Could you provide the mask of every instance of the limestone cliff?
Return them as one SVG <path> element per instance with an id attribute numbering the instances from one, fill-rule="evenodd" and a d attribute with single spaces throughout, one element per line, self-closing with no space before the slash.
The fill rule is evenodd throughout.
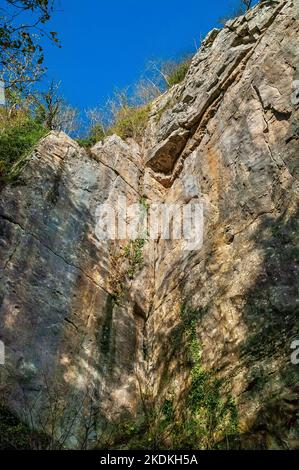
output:
<path id="1" fill-rule="evenodd" d="M 52 436 L 61 446 L 93 448 L 108 438 L 116 448 L 147 432 L 146 426 L 156 427 L 149 438 L 148 446 L 185 446 L 187 441 L 202 448 L 221 446 L 248 448 L 299 448 L 299 366 L 291 363 L 291 343 L 299 338 L 298 305 L 298 90 L 296 86 L 299 45 L 298 1 L 263 2 L 244 16 L 228 22 L 224 28 L 210 33 L 195 56 L 184 83 L 174 87 L 154 102 L 148 126 L 141 144 L 113 136 L 97 144 L 88 153 L 64 134 L 52 132 L 39 143 L 17 181 L 0 189 L 0 338 L 6 346 L 6 365 L 0 367 L 2 396 L 8 406 L 32 426 Z M 192 201 L 202 201 L 204 209 L 204 236 L 202 249 L 189 251 L 182 249 L 182 241 L 152 240 L 97 240 L 96 231 L 98 206 L 106 201 L 115 206 L 120 196 L 125 196 L 129 204 L 140 203 L 146 208 L 152 203 L 183 204 Z M 171 436 L 174 423 L 181 427 L 182 439 Z M 129 432 L 125 425 L 133 420 L 142 424 Z M 114 425 L 121 426 L 122 436 L 115 436 Z M 190 178 L 194 184 L 189 194 L 185 184 Z M 178 422 L 190 420 L 190 430 Z"/>

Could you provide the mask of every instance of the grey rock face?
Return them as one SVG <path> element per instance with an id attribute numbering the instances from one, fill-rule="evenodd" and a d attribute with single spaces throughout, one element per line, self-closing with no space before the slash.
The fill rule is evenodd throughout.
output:
<path id="1" fill-rule="evenodd" d="M 91 158 L 74 142 L 64 134 L 50 133 L 39 145 L 30 159 L 20 181 L 14 185 L 5 187 L 1 193 L 1 322 L 0 331 L 6 347 L 6 367 L 1 370 L 4 388 L 11 404 L 19 413 L 34 414 L 37 425 L 47 429 L 52 425 L 42 412 L 59 398 L 59 412 L 68 416 L 55 425 L 55 432 L 65 434 L 60 430 L 74 420 L 72 434 L 82 427 L 82 421 L 89 419 L 86 409 L 95 416 L 101 413 L 105 424 L 105 413 L 119 415 L 123 408 L 135 409 L 134 396 L 136 389 L 134 366 L 139 348 L 139 332 L 132 307 L 114 307 L 113 288 L 117 248 L 109 241 L 100 244 L 95 235 L 97 206 L 106 200 L 114 201 L 119 194 L 124 194 L 133 201 L 139 200 L 138 193 L 134 188 L 138 175 L 134 161 L 130 172 L 129 164 L 134 155 L 139 159 L 136 145 L 129 146 L 114 136 L 105 143 L 105 152 L 100 148 L 101 160 Z M 122 172 L 121 163 L 116 171 L 113 166 L 113 157 L 127 163 Z M 118 384 L 114 391 L 109 385 L 109 380 Z M 110 151 L 109 165 L 104 162 Z"/>
<path id="2" fill-rule="evenodd" d="M 36 427 L 54 432 L 56 439 L 70 447 L 91 447 L 100 440 L 102 431 L 109 423 L 142 413 L 142 390 L 150 389 L 157 401 L 170 394 L 176 399 L 187 388 L 189 377 L 183 347 L 176 351 L 169 339 L 178 325 L 182 304 L 201 312 L 196 329 L 202 352 L 202 366 L 228 382 L 239 412 L 240 446 L 246 448 L 298 448 L 298 366 L 291 363 L 291 342 L 299 337 L 298 306 L 298 104 L 296 98 L 299 25 L 295 1 L 280 1 L 258 6 L 244 16 L 228 22 L 223 30 L 213 30 L 195 56 L 185 80 L 155 101 L 142 146 L 113 136 L 98 144 L 88 154 L 64 134 L 50 133 L 36 148 L 18 182 L 2 188 L 0 195 L 0 336 L 6 347 L 6 367 L 0 367 L 2 391 L 11 407 L 27 420 L 31 416 Z M 201 250 L 185 251 L 181 240 L 145 240 L 141 257 L 129 240 L 97 240 L 96 231 L 98 206 L 105 202 L 116 208 L 120 196 L 126 196 L 128 204 L 145 203 L 185 204 L 191 201 L 202 201 L 204 213 L 204 241 Z M 55 424 L 49 415 L 54 403 L 60 418 Z"/>

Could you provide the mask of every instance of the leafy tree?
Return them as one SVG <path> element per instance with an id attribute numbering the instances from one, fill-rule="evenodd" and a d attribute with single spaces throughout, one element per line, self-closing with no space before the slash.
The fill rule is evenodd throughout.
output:
<path id="1" fill-rule="evenodd" d="M 56 32 L 52 31 L 48 32 L 45 28 L 45 24 L 49 21 L 53 12 L 54 4 L 55 0 L 3 0 L 4 5 L 0 7 L 0 77 L 5 83 L 7 88 L 17 88 L 23 91 L 29 83 L 35 82 L 44 71 L 43 63 L 44 59 L 43 50 L 40 44 L 40 38 L 47 37 L 53 42 L 59 45 Z"/>
<path id="2" fill-rule="evenodd" d="M 32 96 L 35 118 L 48 129 L 51 130 L 63 131 L 70 134 L 77 130 L 78 122 L 78 114 L 77 110 L 69 105 L 65 100 L 59 91 L 60 83 L 52 81 L 47 91 Z"/>

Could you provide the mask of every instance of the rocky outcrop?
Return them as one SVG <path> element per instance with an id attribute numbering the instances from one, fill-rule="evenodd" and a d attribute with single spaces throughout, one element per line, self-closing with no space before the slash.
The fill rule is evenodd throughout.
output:
<path id="1" fill-rule="evenodd" d="M 2 188 L 0 195 L 0 336 L 6 347 L 6 366 L 0 368 L 2 392 L 7 402 L 20 416 L 53 436 L 56 443 L 70 447 L 93 447 L 112 423 L 125 421 L 144 412 L 144 401 L 149 392 L 154 402 L 171 401 L 178 416 L 192 377 L 186 334 L 180 330 L 182 309 L 196 312 L 196 332 L 202 368 L 226 386 L 220 392 L 231 396 L 238 412 L 238 439 L 232 445 L 244 448 L 299 448 L 298 402 L 298 366 L 291 363 L 291 343 L 298 338 L 298 163 L 298 123 L 297 76 L 299 23 L 297 2 L 288 0 L 261 4 L 245 15 L 227 23 L 223 29 L 211 31 L 194 58 L 185 80 L 155 101 L 142 145 L 111 136 L 87 153 L 63 133 L 52 133 L 42 140 L 29 159 L 19 181 Z M 150 205 L 157 203 L 182 205 L 192 202 L 202 204 L 204 216 L 203 246 L 199 249 L 187 250 L 183 240 L 150 239 L 146 235 L 135 242 L 128 240 L 99 240 L 96 229 L 98 209 L 104 202 L 115 208 L 123 195 L 129 205 L 139 203 L 146 214 Z"/>

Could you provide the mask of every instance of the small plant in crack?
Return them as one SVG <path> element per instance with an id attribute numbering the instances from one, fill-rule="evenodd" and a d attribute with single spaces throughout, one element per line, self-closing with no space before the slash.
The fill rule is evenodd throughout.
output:
<path id="1" fill-rule="evenodd" d="M 147 198 L 144 196 L 142 196 L 139 201 L 139 203 L 142 207 L 143 208 L 145 213 L 148 213 L 150 206 L 148 202 L 147 203 Z"/>
<path id="2" fill-rule="evenodd" d="M 133 279 L 135 276 L 143 261 L 143 250 L 146 240 L 142 238 L 141 238 L 129 242 L 124 248 L 124 256 L 128 259 L 129 263 L 129 267 L 127 271 L 127 276 L 128 274 L 129 279 Z"/>

